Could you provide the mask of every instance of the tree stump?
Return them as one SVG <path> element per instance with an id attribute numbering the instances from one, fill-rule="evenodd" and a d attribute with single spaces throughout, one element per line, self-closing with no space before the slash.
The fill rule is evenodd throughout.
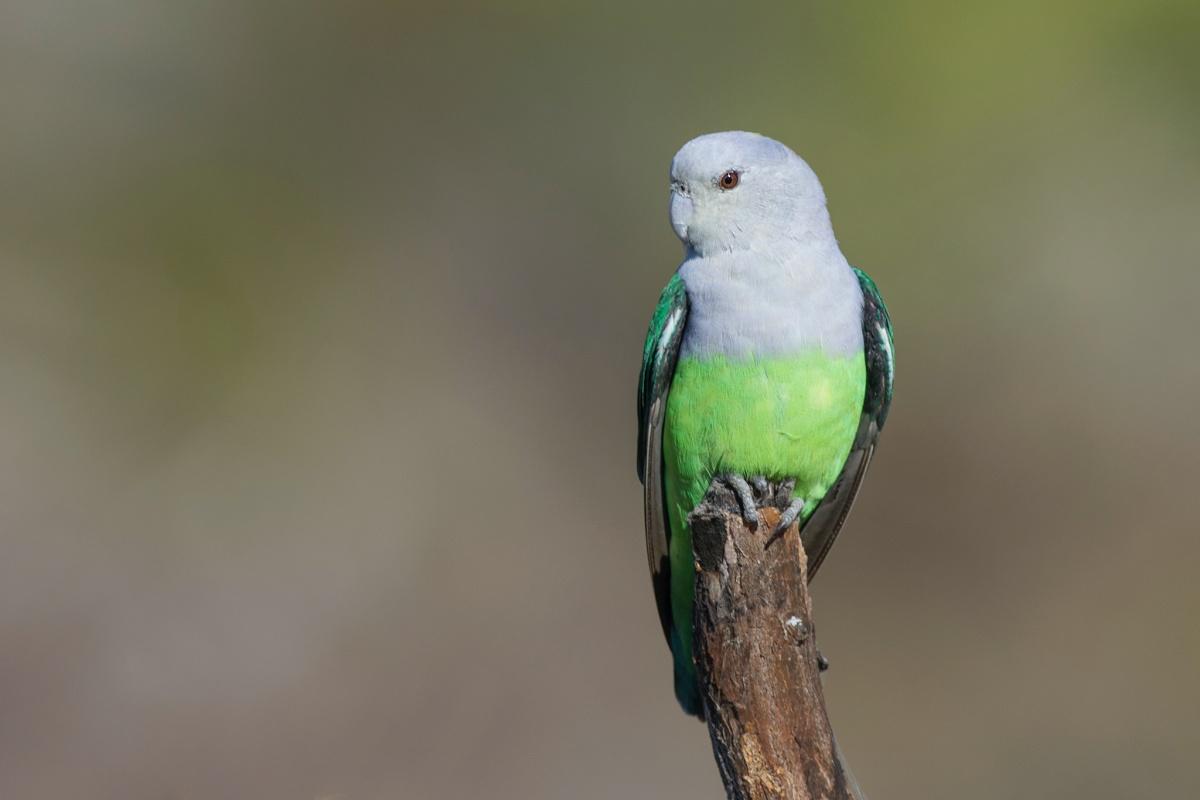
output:
<path id="1" fill-rule="evenodd" d="M 751 531 L 741 517 L 734 493 L 716 481 L 690 518 L 696 567 L 694 646 L 706 718 L 717 764 L 730 800 L 863 800 L 839 756 L 824 703 L 807 578 L 807 562 L 796 524 L 770 542 L 770 535 L 779 519 L 778 486 L 771 486 L 766 498 L 760 498 L 760 524 Z"/>

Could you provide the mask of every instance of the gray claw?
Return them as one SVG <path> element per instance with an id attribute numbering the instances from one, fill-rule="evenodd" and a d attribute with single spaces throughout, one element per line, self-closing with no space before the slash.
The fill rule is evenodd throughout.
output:
<path id="1" fill-rule="evenodd" d="M 790 479 L 780 486 L 777 496 L 777 502 L 787 502 L 788 506 L 783 511 L 772 533 L 767 539 L 766 546 L 768 547 L 778 540 L 795 521 L 803 509 L 805 504 L 803 498 L 791 498 L 795 485 L 795 479 Z"/>
<path id="2" fill-rule="evenodd" d="M 770 485 L 765 476 L 760 475 L 752 477 L 749 481 L 750 485 L 754 487 L 760 497 L 765 498 L 770 489 Z"/>
<path id="3" fill-rule="evenodd" d="M 734 474 L 726 475 L 724 480 L 730 487 L 738 498 L 742 513 L 743 519 L 748 527 L 752 530 L 757 530 L 759 520 L 756 503 L 750 486 L 742 476 Z"/>
<path id="4" fill-rule="evenodd" d="M 801 498 L 794 498 L 789 505 L 783 512 L 773 533 L 772 538 L 782 535 L 787 529 L 797 518 L 804 508 L 804 500 Z"/>

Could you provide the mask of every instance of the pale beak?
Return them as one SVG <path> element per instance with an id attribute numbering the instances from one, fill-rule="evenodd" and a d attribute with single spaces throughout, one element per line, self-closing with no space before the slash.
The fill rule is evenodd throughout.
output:
<path id="1" fill-rule="evenodd" d="M 688 228 L 692 220 L 694 212 L 694 206 L 691 198 L 674 188 L 671 193 L 670 206 L 670 221 L 676 235 L 683 243 L 688 243 Z"/>

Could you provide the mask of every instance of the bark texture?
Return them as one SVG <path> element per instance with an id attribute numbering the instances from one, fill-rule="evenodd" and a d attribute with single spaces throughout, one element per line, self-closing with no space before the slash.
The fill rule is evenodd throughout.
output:
<path id="1" fill-rule="evenodd" d="M 825 708 L 806 575 L 806 560 L 796 524 L 771 542 L 769 537 L 779 518 L 775 486 L 762 501 L 759 527 L 752 531 L 743 520 L 733 493 L 715 481 L 704 501 L 691 515 L 696 569 L 695 598 L 695 650 L 707 722 L 718 766 L 730 800 L 860 800 L 861 796 L 840 759 Z"/>

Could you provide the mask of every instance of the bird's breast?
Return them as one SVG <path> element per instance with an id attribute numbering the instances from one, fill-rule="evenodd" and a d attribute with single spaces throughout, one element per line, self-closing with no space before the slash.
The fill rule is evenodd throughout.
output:
<path id="1" fill-rule="evenodd" d="M 684 357 L 724 356 L 734 358 L 772 357 L 816 350 L 835 356 L 848 356 L 862 351 L 862 294 L 856 277 L 839 253 L 839 257 L 782 263 L 776 263 L 738 254 L 690 259 L 679 269 L 689 298 L 688 322 L 680 355 Z"/>

